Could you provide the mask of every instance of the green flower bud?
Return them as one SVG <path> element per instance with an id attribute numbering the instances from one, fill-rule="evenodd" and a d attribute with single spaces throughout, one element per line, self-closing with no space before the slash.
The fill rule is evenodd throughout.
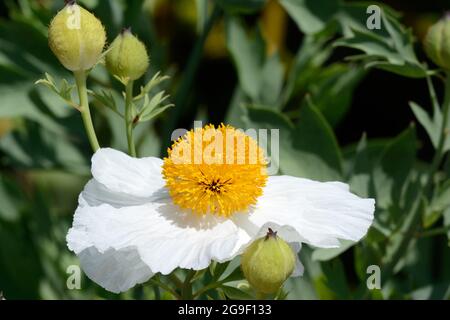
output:
<path id="1" fill-rule="evenodd" d="M 67 5 L 54 17 L 50 24 L 48 32 L 49 42 L 49 46 L 64 67 L 72 71 L 88 70 L 94 66 L 100 58 L 106 41 L 106 35 L 105 30 L 101 22 L 92 14 L 72 1 L 67 1 Z"/>
<path id="2" fill-rule="evenodd" d="M 269 227 L 269 231 L 266 236 L 255 241 L 246 249 L 241 258 L 241 266 L 244 274 L 249 283 L 257 290 L 262 293 L 273 293 L 277 291 L 288 277 L 291 275 L 295 267 L 296 260 L 294 252 L 288 244 L 278 236 Z"/>
<path id="3" fill-rule="evenodd" d="M 109 51 L 106 56 L 106 65 L 109 71 L 116 76 L 123 79 L 135 80 L 141 77 L 147 70 L 149 66 L 149 57 L 145 45 L 134 36 L 129 29 L 124 29 L 116 38 L 112 43 Z"/>
<path id="4" fill-rule="evenodd" d="M 441 67 L 446 69 L 450 69 L 450 16 L 448 13 L 446 16 L 436 23 L 430 27 L 424 41 L 424 47 L 427 54 L 430 59 L 436 64 Z"/>

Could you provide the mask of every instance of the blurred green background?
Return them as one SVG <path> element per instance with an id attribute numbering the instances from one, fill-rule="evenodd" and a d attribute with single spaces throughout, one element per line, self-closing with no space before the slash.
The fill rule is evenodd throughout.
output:
<path id="1" fill-rule="evenodd" d="M 433 187 L 429 190 L 423 183 L 435 153 L 429 129 L 422 129 L 407 102 L 416 101 L 426 113 L 433 111 L 421 62 L 427 61 L 420 43 L 428 28 L 450 8 L 447 1 L 386 1 L 380 4 L 391 29 L 381 28 L 373 38 L 365 26 L 368 2 L 327 0 L 127 0 L 79 0 L 80 4 L 92 11 L 105 25 L 110 43 L 124 26 L 129 26 L 148 47 L 151 57 L 151 68 L 142 83 L 159 71 L 172 77 L 159 88 L 167 90 L 176 106 L 156 120 L 137 127 L 136 136 L 139 156 L 164 156 L 173 130 L 178 127 L 191 128 L 193 120 L 215 123 L 225 122 L 241 128 L 277 128 L 281 129 L 280 172 L 324 181 L 337 180 L 348 182 L 356 194 L 377 199 L 376 220 L 367 237 L 357 245 L 346 243 L 340 250 L 327 250 L 304 247 L 300 256 L 306 268 L 305 277 L 289 280 L 285 287 L 289 299 L 448 299 L 450 295 L 450 252 L 449 248 L 450 202 L 450 165 L 447 157 L 433 174 Z M 0 288 L 6 299 L 117 299 L 144 298 L 147 288 L 140 287 L 122 295 L 110 294 L 84 277 L 81 290 L 67 290 L 67 266 L 78 264 L 78 259 L 66 248 L 65 237 L 77 204 L 77 196 L 90 176 L 90 149 L 79 114 L 46 88 L 33 83 L 48 72 L 58 79 L 73 79 L 52 54 L 47 43 L 47 27 L 51 19 L 65 4 L 62 0 L 7 0 L 0 3 Z M 127 150 L 123 119 L 93 100 L 92 112 L 101 145 Z M 89 79 L 89 88 L 121 90 L 119 83 L 110 77 L 103 66 L 97 66 Z M 382 290 L 366 290 L 367 265 L 381 266 Z M 442 83 L 434 78 L 437 95 L 442 97 Z"/>

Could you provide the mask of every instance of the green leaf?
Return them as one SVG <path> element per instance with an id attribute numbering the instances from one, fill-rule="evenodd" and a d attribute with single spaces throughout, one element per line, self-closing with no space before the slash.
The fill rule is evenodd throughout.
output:
<path id="1" fill-rule="evenodd" d="M 280 0 L 281 4 L 297 24 L 301 31 L 307 34 L 316 33 L 324 29 L 326 25 L 333 17 L 338 10 L 339 6 L 339 2 L 336 0 Z"/>
<path id="2" fill-rule="evenodd" d="M 336 19 L 341 27 L 341 33 L 346 37 L 350 37 L 353 33 L 354 30 L 367 30 L 367 26 L 366 24 L 368 16 L 367 9 L 369 5 L 378 5 L 382 11 L 391 16 L 397 19 L 400 18 L 400 14 L 388 6 L 381 2 L 369 2 L 340 2 L 340 9 L 336 15 Z M 384 37 L 389 36 L 386 28 L 371 30 L 371 32 L 375 33 Z"/>
<path id="3" fill-rule="evenodd" d="M 391 278 L 394 272 L 400 269 L 398 266 L 405 256 L 405 252 L 411 244 L 411 235 L 416 229 L 424 212 L 424 207 L 425 205 L 422 196 L 422 191 L 419 184 L 415 182 L 415 185 L 411 188 L 415 190 L 411 194 L 409 201 L 404 209 L 404 214 L 401 220 L 400 228 L 395 233 L 390 236 L 388 244 L 386 246 L 382 260 L 382 268 L 384 277 L 382 277 L 382 285 Z"/>
<path id="4" fill-rule="evenodd" d="M 349 174 L 350 177 L 348 182 L 351 190 L 357 194 L 362 197 L 369 197 L 370 193 L 371 172 L 372 168 L 370 158 L 367 142 L 366 135 L 364 134 L 359 142 L 352 162 L 351 167 Z"/>
<path id="5" fill-rule="evenodd" d="M 97 92 L 93 90 L 89 90 L 88 93 L 93 96 L 95 100 L 96 100 L 102 105 L 110 109 L 122 118 L 124 118 L 123 114 L 118 110 L 117 104 L 113 94 L 111 91 L 102 90 L 98 92 Z"/>
<path id="6" fill-rule="evenodd" d="M 338 256 L 350 248 L 354 245 L 355 245 L 355 242 L 347 240 L 341 240 L 341 244 L 340 247 L 336 248 L 319 248 L 314 250 L 312 255 L 312 259 L 315 261 L 327 261 L 332 259 Z"/>
<path id="7" fill-rule="evenodd" d="M 253 299 L 253 296 L 252 296 L 248 293 L 242 290 L 235 287 L 229 286 L 221 286 L 220 288 L 228 298 L 232 299 L 241 300 L 246 300 Z"/>
<path id="8" fill-rule="evenodd" d="M 224 283 L 232 282 L 242 280 L 244 279 L 244 276 L 242 270 L 240 266 L 237 266 L 231 273 L 227 275 L 222 279 L 220 281 Z"/>
<path id="9" fill-rule="evenodd" d="M 390 44 L 388 39 L 383 38 L 376 34 L 368 30 L 354 30 L 352 37 L 345 38 L 338 40 L 333 44 L 336 46 L 344 46 L 363 51 L 366 54 L 359 57 L 364 58 L 368 58 L 368 57 L 385 59 L 390 63 L 400 65 L 404 62 L 403 58 L 400 56 Z"/>
<path id="10" fill-rule="evenodd" d="M 2 97 L 2 106 L 0 109 L 0 117 L 7 118 L 17 118 L 22 117 L 37 122 L 47 129 L 59 134 L 63 134 L 66 130 L 62 125 L 58 115 L 55 114 L 51 108 L 47 107 L 44 103 L 43 98 L 38 91 L 36 87 L 29 83 L 14 83 L 10 85 L 0 85 L 0 97 Z"/>
<path id="11" fill-rule="evenodd" d="M 138 150 L 138 154 L 142 156 L 147 156 L 160 157 L 161 141 L 156 131 L 155 130 L 154 126 L 137 126 L 135 129 L 136 142 L 136 146 Z"/>
<path id="12" fill-rule="evenodd" d="M 242 128 L 246 126 L 245 121 L 244 123 L 245 117 L 245 111 L 244 102 L 246 98 L 245 94 L 239 85 L 236 85 L 229 104 L 228 106 L 227 113 L 225 117 L 225 123 L 229 124 L 237 128 Z"/>
<path id="13" fill-rule="evenodd" d="M 135 124 L 139 122 L 145 122 L 151 120 L 159 115 L 169 108 L 175 106 L 172 104 L 167 104 L 163 105 L 163 102 L 169 99 L 169 95 L 165 95 L 165 91 L 163 90 L 153 95 L 151 100 L 148 93 L 162 81 L 168 78 L 166 77 L 160 77 L 158 72 L 147 84 L 146 86 L 141 88 L 141 94 L 133 99 L 135 101 L 140 100 L 142 96 L 144 100 L 138 112 L 137 110 L 134 104 L 133 104 L 135 112 L 133 115 L 133 119 L 136 119 Z"/>
<path id="14" fill-rule="evenodd" d="M 0 148 L 4 153 L 8 155 L 8 163 L 19 168 L 64 168 L 69 171 L 84 174 L 89 172 L 87 165 L 86 160 L 79 150 L 72 144 L 66 132 L 62 134 L 55 140 L 55 133 L 31 121 L 27 121 L 23 130 L 14 131 L 5 136 L 0 139 Z"/>
<path id="15" fill-rule="evenodd" d="M 253 13 L 263 8 L 267 0 L 216 0 L 217 4 L 222 7 L 222 9 L 231 14 L 240 14 Z"/>
<path id="16" fill-rule="evenodd" d="M 292 148 L 289 153 L 287 159 L 282 157 L 281 169 L 283 173 L 288 174 L 305 177 L 321 181 L 340 180 L 342 175 L 342 158 L 336 138 L 331 128 L 317 108 L 310 102 L 300 110 L 299 120 L 292 134 L 291 143 Z"/>
<path id="17" fill-rule="evenodd" d="M 437 284 L 432 284 L 418 288 L 411 292 L 411 298 L 415 300 L 444 300 L 449 298 L 447 296 L 446 298 L 446 293 L 449 288 L 449 284 L 447 283 L 435 283 Z"/>
<path id="18" fill-rule="evenodd" d="M 278 173 L 280 168 L 280 160 L 284 161 L 288 158 L 288 154 L 292 148 L 291 143 L 292 133 L 294 126 L 286 116 L 279 112 L 268 108 L 256 107 L 245 107 L 246 114 L 243 118 L 243 121 L 246 128 L 270 130 L 272 129 L 279 130 L 279 141 L 275 141 L 279 144 L 279 153 L 277 154 L 276 146 L 272 147 L 271 140 L 272 142 L 272 136 L 267 138 L 270 141 L 259 141 L 260 145 L 267 145 L 268 151 L 274 149 L 273 151 L 266 155 L 269 159 L 270 167 L 275 169 L 272 174 Z M 275 151 L 275 155 L 271 153 Z"/>
<path id="19" fill-rule="evenodd" d="M 427 77 L 427 83 L 429 91 L 430 98 L 432 103 L 433 113 L 432 117 L 421 107 L 417 104 L 413 102 L 410 102 L 410 106 L 418 121 L 423 127 L 427 133 L 431 141 L 434 148 L 437 149 L 439 145 L 440 136 L 442 131 L 443 115 L 436 97 L 436 95 L 432 80 L 430 77 Z M 450 138 L 446 138 L 446 140 L 444 143 L 444 151 L 450 150 Z"/>
<path id="20" fill-rule="evenodd" d="M 263 67 L 261 77 L 261 82 L 259 90 L 259 97 L 258 102 L 266 106 L 271 107 L 277 107 L 282 89 L 284 77 L 284 70 L 279 54 L 274 54 L 267 59 Z"/>
<path id="21" fill-rule="evenodd" d="M 304 246 L 299 254 L 299 259 L 304 266 L 304 273 L 302 277 L 292 277 L 288 279 L 285 283 L 284 288 L 288 293 L 288 299 L 293 299 L 310 300 L 319 299 L 318 293 L 316 289 L 315 284 L 317 279 L 323 276 L 322 270 L 320 262 L 312 260 L 312 250 L 309 246 Z"/>
<path id="22" fill-rule="evenodd" d="M 61 85 L 59 86 L 55 83 L 54 79 L 50 74 L 46 73 L 45 74 L 45 79 L 41 79 L 35 82 L 35 84 L 40 84 L 44 85 L 57 94 L 69 105 L 79 110 L 79 106 L 72 101 L 72 92 L 75 87 L 75 85 L 70 85 L 65 78 L 61 81 Z"/>
<path id="23" fill-rule="evenodd" d="M 450 181 L 446 181 L 445 183 L 436 190 L 434 195 L 429 205 L 423 218 L 423 222 L 424 228 L 428 228 L 438 221 L 447 209 L 450 208 Z"/>
<path id="24" fill-rule="evenodd" d="M 335 260 L 331 261 L 322 264 L 322 269 L 325 276 L 324 282 L 327 287 L 332 293 L 335 298 L 340 299 L 350 299 L 350 290 L 344 269 L 344 267 L 339 258 Z"/>
<path id="25" fill-rule="evenodd" d="M 434 72 L 426 70 L 423 66 L 411 63 L 407 61 L 403 62 L 404 63 L 399 65 L 386 62 L 373 61 L 375 62 L 369 62 L 364 66 L 367 68 L 376 68 L 393 73 L 397 74 L 401 76 L 413 78 L 422 78 L 433 74 Z"/>
<path id="26" fill-rule="evenodd" d="M 0 211 L 0 220 L 8 221 L 12 222 L 18 220 L 20 216 L 20 212 L 24 207 L 26 199 L 24 199 L 24 195 L 20 189 L 16 184 L 5 177 L 0 176 L 0 204 L 1 202 Z"/>
<path id="27" fill-rule="evenodd" d="M 337 63 L 334 63 L 320 72 L 318 76 L 309 87 L 309 91 L 311 95 L 311 99 L 327 120 L 333 127 L 337 125 L 344 116 L 350 107 L 352 101 L 353 93 L 356 87 L 360 82 L 365 74 L 365 70 L 356 66 Z"/>
<path id="28" fill-rule="evenodd" d="M 435 111 L 435 115 L 433 120 L 424 109 L 414 102 L 409 102 L 410 106 L 415 116 L 419 122 L 423 127 L 427 133 L 434 147 L 437 148 L 441 132 L 442 119 L 442 115 L 439 109 Z"/>
<path id="29" fill-rule="evenodd" d="M 336 41 L 334 45 L 349 47 L 363 51 L 364 55 L 358 55 L 357 58 L 364 61 L 366 68 L 375 67 L 407 77 L 418 78 L 425 77 L 433 73 L 427 70 L 425 66 L 420 63 L 415 54 L 414 49 L 414 39 L 411 30 L 407 29 L 398 21 L 398 17 L 390 10 L 385 5 L 381 11 L 382 26 L 381 30 L 368 30 L 359 23 L 355 23 L 353 19 L 348 19 L 349 15 L 346 9 L 354 13 L 363 14 L 362 7 L 346 7 L 344 4 L 343 11 L 338 19 L 341 24 L 345 34 L 344 38 Z"/>
<path id="30" fill-rule="evenodd" d="M 255 101 L 258 101 L 260 90 L 260 86 L 265 56 L 265 45 L 259 30 L 253 37 L 248 35 L 243 25 L 242 21 L 235 17 L 227 17 L 225 21 L 226 25 L 226 30 L 227 46 L 230 52 L 236 67 L 240 84 L 244 92 Z"/>
<path id="31" fill-rule="evenodd" d="M 43 74 L 44 71 L 55 74 L 58 73 L 58 63 L 56 57 L 52 54 L 48 45 L 48 41 L 46 33 L 47 29 L 46 26 L 47 22 L 43 23 L 34 19 L 20 18 L 15 21 L 4 19 L 0 22 L 0 46 L 2 49 L 0 52 L 0 66 L 5 61 L 13 65 L 12 69 L 17 72 L 14 77 L 20 76 L 30 80 Z"/>
<path id="32" fill-rule="evenodd" d="M 444 218 L 444 226 L 449 228 L 449 231 L 447 232 L 448 244 L 450 247 L 450 208 L 447 208 L 444 212 L 443 216 Z"/>
<path id="33" fill-rule="evenodd" d="M 144 116 L 139 118 L 139 122 L 144 122 L 149 121 L 155 118 L 164 112 L 168 109 L 175 106 L 172 104 L 169 104 L 162 106 L 155 109 L 148 113 Z"/>
<path id="34" fill-rule="evenodd" d="M 384 149 L 379 161 L 376 166 L 373 173 L 373 178 L 375 189 L 377 196 L 377 207 L 385 208 L 394 203 L 398 203 L 400 200 L 401 192 L 404 186 L 408 176 L 412 170 L 415 161 L 416 149 L 416 142 L 415 127 L 411 126 L 397 137 Z"/>
<path id="35" fill-rule="evenodd" d="M 308 83 L 313 83 L 316 75 L 319 73 L 323 65 L 330 56 L 332 52 L 332 48 L 328 44 L 330 36 L 327 32 L 316 35 L 306 35 L 294 59 L 293 64 L 289 71 L 285 87 L 283 91 L 283 104 L 286 104 L 293 96 L 299 92 L 306 92 Z"/>
<path id="36" fill-rule="evenodd" d="M 222 263 L 214 262 L 214 263 L 210 265 L 210 271 L 213 277 L 214 282 L 215 281 L 218 280 L 225 271 L 227 268 L 230 262 L 226 262 Z"/>
<path id="37" fill-rule="evenodd" d="M 196 4 L 197 16 L 197 31 L 200 35 L 203 31 L 208 17 L 208 1 L 206 0 L 195 0 Z"/>
<path id="38" fill-rule="evenodd" d="M 223 272 L 219 278 L 220 281 L 224 283 L 237 281 L 243 279 L 242 271 L 241 273 L 240 268 L 240 256 L 237 256 L 227 264 L 227 267 Z"/>
<path id="39" fill-rule="evenodd" d="M 342 172 L 341 154 L 332 130 L 318 110 L 312 105 L 307 105 L 302 108 L 298 124 L 295 127 L 285 116 L 278 112 L 266 108 L 252 107 L 247 108 L 246 124 L 247 128 L 266 129 L 279 129 L 279 158 L 271 156 L 271 165 L 278 166 L 282 174 L 286 174 L 323 181 L 340 180 Z M 270 151 L 271 146 L 268 143 Z"/>
<path id="40" fill-rule="evenodd" d="M 141 115 L 144 116 L 148 113 L 152 111 L 163 102 L 169 98 L 169 95 L 165 95 L 165 91 L 162 91 L 156 94 L 155 94 L 150 100 L 148 95 L 145 96 L 144 103 L 141 109 Z"/>
<path id="41" fill-rule="evenodd" d="M 39 299 L 38 289 L 40 280 L 43 276 L 39 253 L 36 249 L 35 244 L 30 241 L 30 237 L 25 227 L 19 223 L 8 223 L 0 220 L 0 242 L 3 244 L 15 244 L 13 245 L 4 245 L 0 251 L 0 279 L 1 284 L 7 299 Z"/>
<path id="42" fill-rule="evenodd" d="M 414 39 L 411 29 L 407 29 L 401 25 L 397 18 L 392 15 L 387 14 L 382 12 L 381 18 L 387 31 L 393 42 L 393 46 L 396 50 L 404 59 L 404 60 L 413 64 L 419 63 L 414 51 L 413 45 Z"/>
<path id="43" fill-rule="evenodd" d="M 141 86 L 139 94 L 133 98 L 134 101 L 138 101 L 146 97 L 147 94 L 154 89 L 158 88 L 159 85 L 170 78 L 169 76 L 161 76 L 161 72 L 157 72 L 145 85 L 146 86 Z"/>

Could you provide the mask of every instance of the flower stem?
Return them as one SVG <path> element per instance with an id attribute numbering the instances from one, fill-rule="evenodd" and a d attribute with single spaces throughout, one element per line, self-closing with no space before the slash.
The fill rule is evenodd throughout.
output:
<path id="1" fill-rule="evenodd" d="M 176 287 L 180 289 L 183 287 L 183 283 L 174 273 L 173 271 L 169 276 L 169 278 Z"/>
<path id="2" fill-rule="evenodd" d="M 133 157 L 136 157 L 136 150 L 133 137 L 133 111 L 132 107 L 133 93 L 133 87 L 134 81 L 129 80 L 126 85 L 125 100 L 125 118 L 126 130 L 128 146 L 128 150 L 129 154 Z"/>
<path id="3" fill-rule="evenodd" d="M 171 294 L 177 299 L 181 299 L 181 297 L 176 291 L 166 284 L 156 279 L 156 277 L 149 280 L 150 283 L 157 287 L 159 287 L 165 290 Z"/>
<path id="4" fill-rule="evenodd" d="M 191 281 L 194 276 L 195 276 L 196 272 L 195 270 L 190 270 L 186 276 L 186 277 L 183 283 L 182 290 L 182 299 L 185 300 L 191 300 L 193 297 L 192 289 L 192 285 Z"/>
<path id="5" fill-rule="evenodd" d="M 438 144 L 436 152 L 431 164 L 430 169 L 428 175 L 427 187 L 428 189 L 431 185 L 434 175 L 438 169 L 444 157 L 445 153 L 444 147 L 445 147 L 446 140 L 448 136 L 447 127 L 449 125 L 448 121 L 450 110 L 450 72 L 446 74 L 445 87 L 445 94 L 444 101 L 442 107 L 442 123 L 440 135 Z"/>
<path id="6" fill-rule="evenodd" d="M 210 290 L 215 289 L 221 286 L 223 283 L 219 281 L 220 282 L 217 282 L 211 283 L 204 287 L 200 289 L 196 292 L 193 294 L 193 298 L 199 297 L 200 296 Z"/>
<path id="7" fill-rule="evenodd" d="M 430 230 L 426 230 L 417 234 L 416 237 L 421 238 L 429 237 L 446 234 L 446 233 L 450 231 L 450 225 Z"/>
<path id="8" fill-rule="evenodd" d="M 85 129 L 91 146 L 94 152 L 98 150 L 100 146 L 98 142 L 92 120 L 90 111 L 86 85 L 87 73 L 82 70 L 80 71 L 75 71 L 74 75 L 76 82 L 80 103 L 80 110 Z"/>

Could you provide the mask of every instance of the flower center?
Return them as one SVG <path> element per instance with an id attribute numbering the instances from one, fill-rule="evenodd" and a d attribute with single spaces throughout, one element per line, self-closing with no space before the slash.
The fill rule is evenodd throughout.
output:
<path id="1" fill-rule="evenodd" d="M 222 124 L 216 128 L 212 125 L 194 129 L 188 132 L 176 141 L 168 151 L 168 157 L 164 158 L 163 175 L 166 181 L 166 185 L 175 204 L 197 214 L 206 214 L 210 213 L 227 217 L 236 212 L 246 211 L 255 204 L 262 191 L 267 179 L 266 162 L 263 151 L 258 145 L 255 139 L 241 131 Z"/>

